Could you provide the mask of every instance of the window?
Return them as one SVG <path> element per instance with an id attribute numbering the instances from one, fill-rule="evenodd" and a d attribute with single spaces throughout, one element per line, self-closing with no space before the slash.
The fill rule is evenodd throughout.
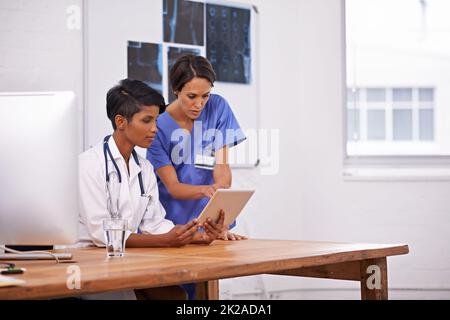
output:
<path id="1" fill-rule="evenodd" d="M 450 0 L 346 0 L 346 58 L 347 94 L 346 117 L 346 157 L 377 156 L 450 156 L 450 20 L 447 16 L 450 11 Z"/>
<path id="2" fill-rule="evenodd" d="M 355 91 L 348 89 L 347 132 L 347 139 L 350 144 L 363 141 L 382 140 L 387 142 L 396 141 L 434 141 L 434 88 L 359 88 Z M 364 132 L 361 132 L 361 123 L 363 117 L 365 119 Z"/>

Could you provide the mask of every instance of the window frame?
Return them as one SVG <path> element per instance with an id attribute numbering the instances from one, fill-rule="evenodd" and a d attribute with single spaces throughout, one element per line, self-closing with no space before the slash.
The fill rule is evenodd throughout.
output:
<path id="1" fill-rule="evenodd" d="M 341 39 L 342 64 L 341 110 L 343 111 L 342 124 L 342 132 L 343 168 L 342 172 L 344 180 L 383 181 L 428 181 L 432 180 L 445 181 L 450 181 L 450 155 L 348 155 L 347 146 L 347 103 L 347 49 L 346 0 L 341 0 Z M 362 125 L 360 122 L 360 136 L 362 133 Z M 436 118 L 436 109 L 434 105 L 434 115 Z"/>

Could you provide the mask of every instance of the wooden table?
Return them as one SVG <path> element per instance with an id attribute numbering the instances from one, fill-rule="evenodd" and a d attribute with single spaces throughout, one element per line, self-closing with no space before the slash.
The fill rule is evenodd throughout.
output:
<path id="1" fill-rule="evenodd" d="M 241 241 L 216 241 L 209 245 L 191 245 L 180 248 L 161 248 L 127 249 L 125 257 L 106 260 L 105 249 L 97 248 L 71 250 L 77 263 L 69 264 L 62 263 L 57 264 L 53 261 L 16 261 L 18 266 L 27 268 L 27 272 L 15 277 L 25 280 L 26 284 L 16 287 L 0 288 L 0 299 L 37 299 L 72 296 L 109 291 L 155 287 L 197 282 L 204 288 L 203 297 L 209 299 L 218 299 L 218 281 L 213 280 L 260 274 L 270 274 L 324 278 L 360 281 L 362 299 L 388 299 L 387 256 L 407 254 L 409 250 L 407 245 L 360 244 L 285 240 L 252 240 Z M 76 288 L 77 270 L 79 270 L 79 289 Z"/>

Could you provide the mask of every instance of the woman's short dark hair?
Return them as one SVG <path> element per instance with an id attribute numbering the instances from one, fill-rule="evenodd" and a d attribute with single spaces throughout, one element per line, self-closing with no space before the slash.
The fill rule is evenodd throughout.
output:
<path id="1" fill-rule="evenodd" d="M 177 91 L 181 91 L 184 85 L 188 82 L 197 77 L 203 78 L 207 80 L 213 85 L 216 79 L 216 75 L 210 62 L 205 58 L 201 56 L 197 56 L 190 54 L 181 57 L 177 60 L 170 70 L 169 77 L 172 90 Z"/>
<path id="2" fill-rule="evenodd" d="M 159 114 L 165 111 L 165 101 L 162 95 L 154 89 L 139 80 L 123 79 L 115 86 L 108 91 L 106 101 L 107 99 L 107 116 L 111 120 L 114 131 L 116 130 L 115 117 L 117 115 L 121 115 L 129 121 L 132 119 L 133 115 L 141 111 L 144 106 L 159 106 Z"/>

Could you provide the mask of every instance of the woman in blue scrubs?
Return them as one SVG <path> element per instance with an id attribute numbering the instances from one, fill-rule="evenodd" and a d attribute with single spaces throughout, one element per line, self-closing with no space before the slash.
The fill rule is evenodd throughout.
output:
<path id="1" fill-rule="evenodd" d="M 216 76 L 210 63 L 205 57 L 190 55 L 185 55 L 178 59 L 171 69 L 169 76 L 172 89 L 177 99 L 170 104 L 159 118 L 157 124 L 158 130 L 155 140 L 147 151 L 147 158 L 152 164 L 159 178 L 158 183 L 160 200 L 167 212 L 166 218 L 171 220 L 176 224 L 184 224 L 199 215 L 217 188 L 230 188 L 232 180 L 232 176 L 228 161 L 228 149 L 236 145 L 246 139 L 227 101 L 219 95 L 211 93 Z M 225 230 L 222 234 L 222 240 L 240 240 L 246 238 Z"/>

